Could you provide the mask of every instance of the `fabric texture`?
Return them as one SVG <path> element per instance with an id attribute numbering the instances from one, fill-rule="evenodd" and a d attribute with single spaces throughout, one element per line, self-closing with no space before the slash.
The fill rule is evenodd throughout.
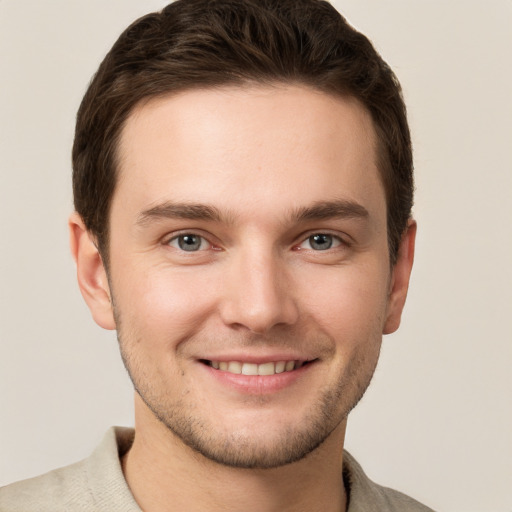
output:
<path id="1" fill-rule="evenodd" d="M 133 441 L 134 435 L 133 429 L 112 426 L 105 435 L 101 443 L 89 458 L 69 466 L 55 470 L 40 476 L 11 484 L 0 489 L 0 512 L 142 512 L 131 493 L 123 475 L 120 459 L 129 449 Z M 349 453 L 344 451 L 343 479 L 347 488 L 349 503 L 348 512 L 433 512 L 431 509 L 397 491 L 377 485 L 366 476 L 361 467 Z"/>

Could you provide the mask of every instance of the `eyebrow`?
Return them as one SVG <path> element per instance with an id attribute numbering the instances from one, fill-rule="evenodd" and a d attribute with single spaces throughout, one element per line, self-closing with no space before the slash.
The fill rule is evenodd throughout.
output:
<path id="1" fill-rule="evenodd" d="M 219 222 L 226 220 L 218 208 L 208 205 L 202 204 L 165 202 L 143 211 L 138 215 L 137 224 L 141 226 L 145 226 L 155 220 L 166 219 L 177 219 L 200 220 Z"/>
<path id="2" fill-rule="evenodd" d="M 298 208 L 292 212 L 292 218 L 300 222 L 311 220 L 316 220 L 340 218 L 340 219 L 349 218 L 356 218 L 365 219 L 369 217 L 369 213 L 367 209 L 357 202 L 346 200 L 335 200 L 333 201 L 319 201 L 310 206 Z"/>
<path id="3" fill-rule="evenodd" d="M 234 215 L 222 213 L 217 207 L 205 204 L 187 203 L 177 203 L 169 201 L 150 208 L 140 213 L 137 220 L 137 224 L 144 227 L 153 221 L 157 221 L 161 219 L 176 219 L 197 220 L 233 224 Z M 369 215 L 368 210 L 358 203 L 347 200 L 336 200 L 332 201 L 321 201 L 314 203 L 310 206 L 297 208 L 291 211 L 290 217 L 291 221 L 300 222 L 338 218 L 355 218 L 366 219 Z"/>

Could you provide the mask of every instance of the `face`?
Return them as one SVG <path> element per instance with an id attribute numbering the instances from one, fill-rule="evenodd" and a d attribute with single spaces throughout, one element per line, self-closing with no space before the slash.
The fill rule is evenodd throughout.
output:
<path id="1" fill-rule="evenodd" d="M 138 414 L 159 418 L 171 434 L 213 461 L 237 467 L 276 467 L 302 458 L 330 436 L 339 435 L 347 415 L 366 390 L 377 362 L 383 332 L 393 330 L 404 302 L 395 300 L 396 276 L 390 267 L 387 242 L 385 194 L 376 166 L 375 137 L 370 117 L 355 100 L 332 97 L 306 88 L 277 86 L 189 91 L 147 102 L 135 110 L 125 125 L 120 144 L 120 176 L 111 207 L 109 290 L 114 305 L 113 312 L 94 315 L 99 323 L 109 328 L 108 314 L 113 316 L 124 361 L 141 400 Z"/>

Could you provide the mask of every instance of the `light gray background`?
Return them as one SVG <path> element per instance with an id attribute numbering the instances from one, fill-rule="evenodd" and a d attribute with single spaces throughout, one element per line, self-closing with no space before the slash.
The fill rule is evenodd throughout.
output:
<path id="1" fill-rule="evenodd" d="M 349 421 L 347 446 L 376 481 L 402 490 L 442 511 L 512 511 L 512 270 L 512 108 L 511 95 L 512 3 L 508 0 L 473 1 L 341 0 L 333 2 L 356 27 L 367 33 L 397 73 L 404 87 L 415 144 L 417 191 L 415 214 L 419 224 L 416 265 L 401 331 L 385 338 L 381 361 L 370 390 Z M 70 157 L 75 112 L 90 77 L 121 30 L 136 17 L 165 5 L 158 0 L 29 0 L 0 0 L 0 484 L 38 474 L 87 456 L 110 424 L 132 424 L 132 391 L 118 355 L 114 333 L 104 332 L 93 323 L 75 285 L 74 268 L 68 249 L 66 219 L 71 210 Z"/>

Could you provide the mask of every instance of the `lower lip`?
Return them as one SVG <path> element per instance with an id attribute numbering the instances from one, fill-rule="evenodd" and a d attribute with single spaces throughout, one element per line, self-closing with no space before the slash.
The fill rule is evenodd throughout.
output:
<path id="1" fill-rule="evenodd" d="M 298 369 L 268 376 L 235 374 L 220 370 L 214 368 L 201 363 L 204 369 L 214 378 L 223 385 L 242 393 L 257 395 L 262 395 L 275 393 L 292 385 L 299 379 L 300 379 L 314 366 L 315 362 L 311 362 Z"/>

